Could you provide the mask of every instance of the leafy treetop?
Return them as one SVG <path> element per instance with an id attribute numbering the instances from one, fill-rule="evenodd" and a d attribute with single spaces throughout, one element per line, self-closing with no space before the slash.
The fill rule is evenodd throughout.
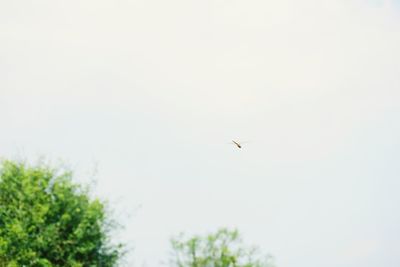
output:
<path id="1" fill-rule="evenodd" d="M 172 257 L 171 262 L 173 267 L 272 267 L 271 258 L 272 257 L 260 255 L 258 249 L 255 247 L 246 247 L 243 243 L 238 231 L 222 228 L 216 232 L 205 236 L 197 236 L 186 238 L 182 235 L 172 239 Z"/>
<path id="2" fill-rule="evenodd" d="M 42 166 L 36 167 L 30 167 L 25 164 L 8 161 L 4 161 L 0 166 L 0 267 L 35 266 L 39 267 L 58 266 L 84 267 L 88 266 L 100 266 L 104 267 L 115 266 L 121 255 L 121 245 L 111 245 L 109 235 L 112 225 L 106 216 L 104 204 L 97 199 L 92 200 L 88 195 L 88 191 L 78 185 L 71 182 L 71 173 L 65 172 L 59 175 L 57 170 Z"/>

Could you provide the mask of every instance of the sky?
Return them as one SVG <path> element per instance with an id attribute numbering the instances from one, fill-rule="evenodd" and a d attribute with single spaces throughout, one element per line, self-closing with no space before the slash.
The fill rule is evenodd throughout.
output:
<path id="1" fill-rule="evenodd" d="M 246 243 L 258 245 L 263 252 L 273 254 L 278 267 L 397 267 L 400 263 L 400 215 L 398 211 L 400 179 L 400 0 L 283 0 L 279 1 L 259 0 L 146 0 L 91 0 L 79 1 L 35 0 L 0 1 L 0 157 L 34 162 L 44 156 L 55 164 L 63 164 L 74 170 L 76 182 L 87 183 L 95 180 L 94 194 L 108 201 L 110 208 L 125 227 L 118 237 L 129 244 L 127 266 L 160 266 L 169 258 L 169 238 L 179 233 L 204 234 L 222 227 L 239 228 Z M 228 143 L 232 140 L 248 141 L 241 150 Z"/>

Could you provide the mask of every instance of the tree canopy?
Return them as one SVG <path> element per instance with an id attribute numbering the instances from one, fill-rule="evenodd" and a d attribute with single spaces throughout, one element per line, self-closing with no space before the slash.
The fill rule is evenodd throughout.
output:
<path id="1" fill-rule="evenodd" d="M 87 190 L 71 181 L 72 175 L 69 171 L 59 174 L 59 170 L 42 166 L 30 167 L 25 164 L 7 161 L 0 164 L 0 267 L 40 266 L 69 266 L 73 267 L 100 266 L 104 267 L 115 266 L 121 255 L 121 245 L 113 245 L 110 241 L 109 235 L 112 228 L 103 203 L 99 200 L 90 198 Z"/>
<path id="2" fill-rule="evenodd" d="M 196 236 L 187 238 L 182 235 L 172 239 L 172 256 L 171 263 L 173 267 L 269 267 L 273 266 L 271 261 L 271 257 L 265 255 L 261 255 L 257 247 L 249 247 L 245 246 L 237 230 L 231 230 L 223 228 L 214 233 L 203 236 Z"/>

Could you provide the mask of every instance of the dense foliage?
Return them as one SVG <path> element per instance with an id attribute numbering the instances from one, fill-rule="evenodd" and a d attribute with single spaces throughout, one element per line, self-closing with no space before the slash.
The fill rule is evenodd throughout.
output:
<path id="1" fill-rule="evenodd" d="M 98 199 L 93 200 L 89 197 L 87 191 L 71 182 L 71 173 L 58 174 L 58 171 L 47 167 L 29 167 L 25 164 L 6 161 L 0 165 L 0 267 L 41 266 L 69 266 L 73 267 L 100 266 L 115 266 L 120 256 L 121 246 L 110 245 L 108 236 L 110 228 L 103 204 Z"/>
<path id="2" fill-rule="evenodd" d="M 272 266 L 271 257 L 259 255 L 257 248 L 247 248 L 243 243 L 237 230 L 232 231 L 227 229 L 220 229 L 215 233 L 204 236 L 195 236 L 190 238 L 186 238 L 182 235 L 176 238 L 172 239 L 172 245 L 173 251 L 171 263 L 173 267 L 263 267 Z"/>

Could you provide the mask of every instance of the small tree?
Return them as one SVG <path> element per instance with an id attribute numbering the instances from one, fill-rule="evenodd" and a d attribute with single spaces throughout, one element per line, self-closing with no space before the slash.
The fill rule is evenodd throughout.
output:
<path id="1" fill-rule="evenodd" d="M 73 267 L 100 266 L 104 267 L 115 266 L 121 254 L 121 245 L 111 245 L 109 241 L 109 231 L 112 227 L 106 215 L 103 203 L 97 199 L 92 200 L 85 189 L 71 182 L 71 173 L 57 174 L 57 170 L 46 167 L 29 167 L 24 164 L 7 161 L 0 164 L 0 267 L 39 266 L 69 266 Z"/>
<path id="2" fill-rule="evenodd" d="M 171 263 L 173 267 L 263 267 L 272 266 L 271 260 L 271 256 L 262 256 L 256 247 L 248 248 L 244 245 L 237 230 L 232 231 L 224 228 L 219 230 L 215 233 L 204 236 L 195 236 L 190 238 L 186 238 L 182 235 L 172 239 L 172 256 Z"/>

